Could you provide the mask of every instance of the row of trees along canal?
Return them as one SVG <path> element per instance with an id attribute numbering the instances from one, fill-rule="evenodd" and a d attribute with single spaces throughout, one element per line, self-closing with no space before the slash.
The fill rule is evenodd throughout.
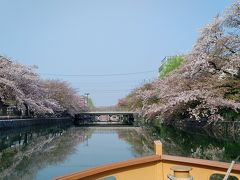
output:
<path id="1" fill-rule="evenodd" d="M 138 111 L 146 119 L 151 122 L 157 122 L 157 118 L 161 122 L 175 124 L 183 124 L 190 121 L 201 122 L 205 121 L 207 125 L 212 122 L 220 122 L 225 120 L 236 121 L 240 122 L 240 33 L 240 1 L 238 0 L 233 5 L 226 9 L 222 15 L 218 15 L 212 22 L 201 29 L 200 36 L 189 54 L 168 58 L 160 69 L 160 74 L 158 79 L 132 91 L 128 96 L 119 101 L 119 106 L 128 108 L 134 111 Z"/>
<path id="2" fill-rule="evenodd" d="M 214 122 L 226 119 L 234 121 L 239 121 L 240 117 L 239 113 L 240 109 L 240 38 L 239 33 L 240 29 L 240 1 L 238 0 L 221 15 L 216 17 L 213 22 L 201 29 L 201 33 L 192 51 L 188 54 L 169 58 L 162 66 L 159 79 L 147 84 L 135 90 L 119 102 L 119 106 L 139 112 L 147 120 L 157 119 L 166 123 L 179 122 L 184 119 L 188 119 L 196 121 L 206 120 L 208 122 Z M 39 78 L 38 74 L 34 72 L 34 68 L 22 65 L 7 58 L 0 56 L 0 110 L 9 105 L 15 105 L 19 114 L 24 115 L 28 112 L 32 113 L 36 116 L 45 116 L 48 114 L 68 114 L 72 115 L 81 111 L 87 110 L 85 105 L 84 98 L 78 94 L 76 90 L 71 87 L 65 82 L 57 80 L 43 80 Z"/>
<path id="3" fill-rule="evenodd" d="M 60 116 L 73 115 L 78 112 L 87 110 L 86 104 L 86 100 L 83 96 L 79 95 L 77 91 L 73 88 L 66 82 L 58 80 L 46 80 L 40 79 L 39 75 L 33 71 L 35 67 L 31 67 L 20 64 L 12 61 L 6 57 L 0 56 L 0 115 L 6 115 L 6 111 L 10 106 L 15 111 L 14 115 L 41 117 L 46 116 Z"/>

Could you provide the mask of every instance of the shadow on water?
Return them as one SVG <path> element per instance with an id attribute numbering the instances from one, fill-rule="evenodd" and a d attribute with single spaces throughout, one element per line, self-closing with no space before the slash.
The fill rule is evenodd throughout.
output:
<path id="1" fill-rule="evenodd" d="M 69 157 L 76 157 L 80 158 L 78 162 L 79 167 L 85 166 L 87 163 L 91 165 L 101 164 L 109 161 L 117 161 L 142 156 L 148 155 L 153 153 L 153 140 L 158 139 L 162 141 L 164 149 L 164 153 L 167 154 L 207 159 L 225 161 L 229 162 L 237 157 L 240 152 L 240 141 L 234 141 L 230 139 L 222 139 L 200 132 L 189 132 L 175 129 L 169 126 L 163 126 L 143 128 L 137 127 L 76 127 L 62 124 L 64 125 L 52 126 L 34 127 L 0 132 L 0 175 L 1 179 L 13 180 L 18 179 L 35 179 L 39 174 L 50 173 L 49 177 L 54 177 L 60 174 L 53 174 L 51 168 L 54 168 L 57 173 L 64 169 L 67 173 L 81 169 L 77 167 L 64 166 L 67 158 L 70 165 Z M 82 146 L 88 142 L 90 146 Z M 89 151 L 90 151 L 92 153 L 85 157 Z"/>
<path id="2" fill-rule="evenodd" d="M 162 126 L 143 128 L 136 128 L 135 130 L 123 131 L 118 132 L 120 138 L 132 145 L 132 151 L 136 154 L 141 156 L 146 155 L 153 153 L 153 140 L 160 140 L 163 144 L 163 154 L 197 158 L 230 162 L 240 155 L 240 140 L 237 141 L 230 138 L 219 138 L 212 135 L 208 132 L 198 130 L 194 131 L 186 131 L 173 128 L 175 127 L 162 125 Z"/>
<path id="3" fill-rule="evenodd" d="M 162 141 L 164 149 L 163 150 L 165 154 L 175 155 L 205 159 L 216 160 L 230 162 L 240 155 L 240 140 L 237 141 L 230 138 L 229 139 L 225 137 L 224 138 L 220 137 L 218 138 L 204 131 L 197 130 L 193 131 L 187 131 L 176 129 L 170 126 L 160 126 L 153 128 L 147 128 L 148 134 L 152 134 L 151 139 L 159 139 Z"/>

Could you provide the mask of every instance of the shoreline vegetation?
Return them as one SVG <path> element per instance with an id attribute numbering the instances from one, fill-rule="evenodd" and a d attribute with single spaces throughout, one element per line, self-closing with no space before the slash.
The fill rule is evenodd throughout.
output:
<path id="1" fill-rule="evenodd" d="M 53 117 L 74 116 L 74 114 L 79 112 L 88 110 L 85 97 L 78 94 L 77 90 L 71 87 L 69 83 L 60 80 L 54 79 L 45 80 L 40 78 L 38 74 L 35 71 L 35 67 L 26 66 L 2 56 L 0 56 L 0 116 L 13 115 L 17 116 L 38 117 Z"/>
<path id="2" fill-rule="evenodd" d="M 240 1 L 238 0 L 228 7 L 222 15 L 218 15 L 212 22 L 208 24 L 200 30 L 200 35 L 191 52 L 187 54 L 174 56 L 169 58 L 163 63 L 159 69 L 159 78 L 142 86 L 134 90 L 124 98 L 119 101 L 118 106 L 124 108 L 139 112 L 144 119 L 144 123 L 163 123 L 167 124 L 186 123 L 189 121 L 194 121 L 197 123 L 206 122 L 205 125 L 214 124 L 223 121 L 240 122 L 240 33 Z"/>
<path id="3" fill-rule="evenodd" d="M 239 33 L 240 29 L 240 1 L 238 0 L 226 9 L 224 13 L 215 17 L 213 21 L 200 30 L 200 35 L 191 52 L 187 54 L 168 57 L 160 66 L 158 79 L 145 84 L 141 87 L 135 89 L 127 96 L 119 101 L 114 108 L 125 109 L 138 112 L 143 119 L 142 123 L 159 124 L 163 123 L 177 126 L 195 122 L 205 127 L 213 127 L 209 125 L 225 121 L 236 122 L 240 122 L 240 37 Z M 86 104 L 86 97 L 78 94 L 77 90 L 71 87 L 69 83 L 56 79 L 41 79 L 36 72 L 36 67 L 23 65 L 6 57 L 0 56 L 0 116 L 4 116 L 9 115 L 36 118 L 59 117 L 73 116 L 79 112 L 94 109 L 88 105 L 94 106 L 90 98 L 89 100 L 92 103 Z"/>

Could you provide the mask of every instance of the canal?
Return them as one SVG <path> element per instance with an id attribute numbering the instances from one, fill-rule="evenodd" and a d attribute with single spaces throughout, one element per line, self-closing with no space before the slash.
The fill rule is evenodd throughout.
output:
<path id="1" fill-rule="evenodd" d="M 31 179 L 44 180 L 59 176 L 73 172 L 103 164 L 120 161 L 142 156 L 148 155 L 153 153 L 153 139 L 161 139 L 164 149 L 164 153 L 167 154 L 217 160 L 229 162 L 240 154 L 240 140 L 234 140 L 226 138 L 217 138 L 212 135 L 207 135 L 203 133 L 196 133 L 177 130 L 171 127 L 164 126 L 156 128 L 149 128 L 143 129 L 139 127 L 82 127 L 66 126 L 41 127 L 34 127 L 22 129 L 18 129 L 13 131 L 0 131 L 0 175 L 1 179 L 13 180 L 18 179 Z"/>

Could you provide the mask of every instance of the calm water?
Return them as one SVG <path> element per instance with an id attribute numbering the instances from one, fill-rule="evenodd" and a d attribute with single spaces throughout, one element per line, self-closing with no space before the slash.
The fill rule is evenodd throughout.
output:
<path id="1" fill-rule="evenodd" d="M 152 154 L 153 142 L 154 139 L 159 139 L 163 142 L 165 154 L 169 154 L 187 156 L 208 159 L 212 159 L 226 161 L 230 161 L 236 157 L 240 152 L 240 141 L 236 140 L 222 139 L 216 138 L 212 136 L 186 132 L 178 130 L 168 127 L 164 127 L 144 130 L 140 128 L 127 127 L 118 128 L 110 127 L 106 128 L 100 127 L 91 128 L 71 127 L 58 127 L 44 127 L 21 129 L 17 131 L 4 131 L 0 133 L 0 175 L 1 179 L 7 179 L 11 180 L 18 179 L 35 179 L 44 180 L 59 176 L 73 172 L 103 164 L 129 159 L 136 157 Z"/>

